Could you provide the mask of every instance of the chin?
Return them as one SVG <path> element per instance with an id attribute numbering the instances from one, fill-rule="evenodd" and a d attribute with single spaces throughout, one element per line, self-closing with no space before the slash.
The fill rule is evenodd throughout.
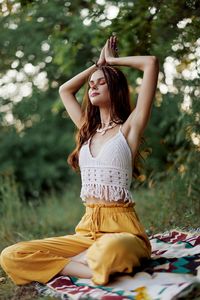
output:
<path id="1" fill-rule="evenodd" d="M 103 107 L 107 106 L 106 103 L 100 102 L 101 101 L 96 101 L 95 103 L 95 101 L 91 104 L 94 106 Z"/>
<path id="2" fill-rule="evenodd" d="M 105 100 L 105 98 L 100 97 L 96 96 L 98 97 L 93 97 L 95 98 L 91 97 L 90 100 L 91 104 L 95 106 L 101 106 L 103 107 L 108 106 L 108 105 L 110 101 L 109 99 Z"/>
<path id="3" fill-rule="evenodd" d="M 102 102 L 96 99 L 92 99 L 90 100 L 92 105 L 101 105 L 102 103 Z"/>

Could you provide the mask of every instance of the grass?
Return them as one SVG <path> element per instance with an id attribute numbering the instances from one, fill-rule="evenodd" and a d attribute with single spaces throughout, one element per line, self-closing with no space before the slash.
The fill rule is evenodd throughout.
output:
<path id="1" fill-rule="evenodd" d="M 150 234 L 171 229 L 174 228 L 188 231 L 197 229 L 200 225 L 199 219 L 200 211 L 200 199 L 195 199 L 187 195 L 187 191 L 185 187 L 183 182 L 176 180 L 172 179 L 172 180 L 165 181 L 155 185 L 156 186 L 146 189 L 140 189 L 136 192 L 132 194 L 135 195 L 136 209 L 139 215 L 142 222 L 146 228 L 148 233 Z"/>
<path id="2" fill-rule="evenodd" d="M 38 202 L 31 202 L 25 203 L 20 198 L 17 186 L 13 179 L 5 178 L 1 178 L 0 187 L 0 215 L 1 219 L 0 238 L 1 242 L 0 247 L 0 251 L 7 246 L 15 243 L 19 241 L 54 236 L 65 235 L 74 232 L 74 228 L 80 219 L 84 212 L 84 207 L 81 202 L 80 195 L 80 183 L 68 184 L 65 191 L 62 195 L 56 194 L 53 191 Z M 175 228 L 183 230 L 189 230 L 199 227 L 199 203 L 187 197 L 181 182 L 172 181 L 166 181 L 148 189 L 141 188 L 134 192 L 133 195 L 136 202 L 136 210 L 149 235 L 150 234 L 160 232 L 170 229 Z M 52 297 L 43 297 L 39 296 L 32 285 L 22 286 L 15 286 L 7 277 L 0 267 L 0 300 L 30 300 L 28 299 L 42 300 L 55 299 Z M 194 297 L 190 299 L 199 299 Z"/>
<path id="3" fill-rule="evenodd" d="M 67 188 L 65 193 L 61 195 L 56 194 L 52 191 L 50 195 L 46 195 L 40 202 L 33 202 L 23 203 L 20 198 L 16 185 L 13 180 L 11 181 L 7 178 L 2 182 L 0 182 L 0 190 L 3 195 L 0 205 L 1 226 L 0 233 L 0 238 L 2 242 L 0 246 L 0 251 L 4 247 L 18 241 L 36 238 L 41 238 L 46 236 L 61 235 L 68 233 L 73 232 L 74 226 L 78 221 L 84 209 L 81 203 L 76 185 L 72 185 Z"/>

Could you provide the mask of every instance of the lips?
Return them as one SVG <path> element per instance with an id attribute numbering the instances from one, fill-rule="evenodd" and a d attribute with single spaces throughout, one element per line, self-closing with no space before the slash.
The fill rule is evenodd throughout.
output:
<path id="1" fill-rule="evenodd" d="M 92 92 L 91 97 L 95 97 L 95 96 L 99 95 L 99 93 L 95 93 L 97 92 L 93 93 Z"/>

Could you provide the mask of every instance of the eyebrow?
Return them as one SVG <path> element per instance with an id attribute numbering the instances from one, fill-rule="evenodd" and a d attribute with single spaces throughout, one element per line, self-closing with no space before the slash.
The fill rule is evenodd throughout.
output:
<path id="1" fill-rule="evenodd" d="M 97 78 L 97 81 L 101 79 L 105 79 L 105 77 L 99 77 L 101 78 Z M 92 80 L 88 81 L 91 82 L 95 82 Z"/>

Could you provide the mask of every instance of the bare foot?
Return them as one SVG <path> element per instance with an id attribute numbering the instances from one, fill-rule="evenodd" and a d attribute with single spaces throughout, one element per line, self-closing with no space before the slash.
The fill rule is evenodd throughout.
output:
<path id="1" fill-rule="evenodd" d="M 82 278 L 91 279 L 92 277 L 92 272 L 90 268 L 86 265 L 82 263 L 75 261 L 70 261 L 61 271 L 59 274 L 61 275 L 65 275 L 78 277 Z"/>
<path id="2" fill-rule="evenodd" d="M 88 266 L 88 265 L 86 257 L 87 250 L 84 251 L 75 256 L 71 257 L 71 260 L 76 262 L 81 263 Z"/>

